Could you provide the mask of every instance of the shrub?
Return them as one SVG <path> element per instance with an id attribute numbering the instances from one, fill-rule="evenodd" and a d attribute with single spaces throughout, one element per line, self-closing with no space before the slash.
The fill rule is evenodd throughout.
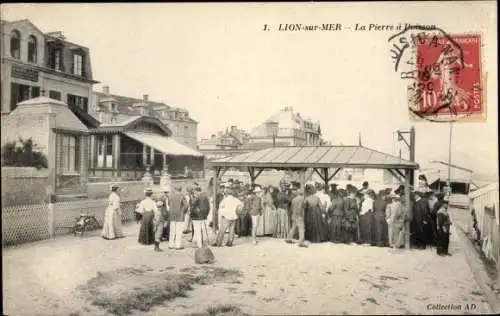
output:
<path id="1" fill-rule="evenodd" d="M 3 163 L 5 166 L 26 167 L 34 167 L 38 169 L 48 168 L 48 161 L 46 157 L 43 153 L 37 151 L 33 151 L 33 147 L 36 146 L 31 138 L 25 140 L 19 137 L 19 142 L 14 141 L 6 143 L 2 149 L 2 153 Z"/>

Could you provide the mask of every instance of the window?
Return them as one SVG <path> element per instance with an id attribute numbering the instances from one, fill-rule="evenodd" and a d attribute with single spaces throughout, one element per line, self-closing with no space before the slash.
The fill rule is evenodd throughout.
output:
<path id="1" fill-rule="evenodd" d="M 113 164 L 112 147 L 112 135 L 103 135 L 97 137 L 97 146 L 98 150 L 97 161 L 97 167 L 100 168 L 112 168 Z"/>
<path id="2" fill-rule="evenodd" d="M 61 144 L 61 167 L 63 172 L 76 172 L 78 169 L 78 163 L 79 159 L 78 158 L 79 154 L 78 137 L 74 136 L 66 135 L 62 135 Z"/>
<path id="3" fill-rule="evenodd" d="M 37 61 L 37 40 L 35 36 L 31 35 L 29 38 L 28 45 L 28 62 L 36 63 Z"/>
<path id="4" fill-rule="evenodd" d="M 190 126 L 186 125 L 184 127 L 184 136 L 189 136 L 189 127 Z"/>
<path id="5" fill-rule="evenodd" d="M 58 71 L 62 71 L 63 70 L 62 63 L 62 48 L 53 44 L 51 46 L 50 44 L 48 51 L 49 55 L 48 62 L 48 66 L 53 69 Z"/>
<path id="6" fill-rule="evenodd" d="M 83 55 L 80 53 L 74 53 L 73 56 L 73 74 L 79 76 L 83 76 Z"/>
<path id="7" fill-rule="evenodd" d="M 10 44 L 11 54 L 12 57 L 18 59 L 20 59 L 20 44 L 21 36 L 19 31 L 17 30 L 13 30 L 11 34 Z"/>
<path id="8" fill-rule="evenodd" d="M 53 90 L 50 90 L 49 93 L 49 98 L 57 100 L 61 100 L 61 92 Z"/>
<path id="9" fill-rule="evenodd" d="M 77 107 L 81 109 L 86 112 L 88 112 L 88 99 L 89 98 L 80 96 L 69 94 L 67 96 L 67 102 L 69 107 Z"/>
<path id="10" fill-rule="evenodd" d="M 15 83 L 11 83 L 11 106 L 10 110 L 12 111 L 16 108 L 18 103 L 32 98 L 39 97 L 40 95 L 40 87 L 34 86 L 23 85 Z"/>

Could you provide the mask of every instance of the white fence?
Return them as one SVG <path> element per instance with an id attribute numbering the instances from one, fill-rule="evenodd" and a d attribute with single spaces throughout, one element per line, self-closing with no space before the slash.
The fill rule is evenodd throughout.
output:
<path id="1" fill-rule="evenodd" d="M 102 226 L 103 222 L 105 208 L 107 205 L 107 199 L 101 199 L 99 200 L 87 200 L 67 202 L 52 204 L 19 205 L 10 207 L 2 208 L 2 245 L 6 246 L 47 239 L 59 235 L 71 233 L 77 217 L 82 213 L 93 215 Z M 136 199 L 129 201 L 123 201 L 121 205 L 122 211 L 122 220 L 125 222 L 133 220 L 135 207 L 138 202 Z"/>
<path id="2" fill-rule="evenodd" d="M 500 236 L 499 191 L 499 182 L 485 186 L 469 194 L 470 202 L 470 206 L 474 211 L 476 215 L 477 224 L 480 234 L 481 247 L 483 252 L 487 258 L 497 263 L 497 267 L 500 267 Z M 471 236 L 478 237 L 476 231 L 473 227 L 473 218 L 471 217 L 468 227 L 468 232 Z"/>

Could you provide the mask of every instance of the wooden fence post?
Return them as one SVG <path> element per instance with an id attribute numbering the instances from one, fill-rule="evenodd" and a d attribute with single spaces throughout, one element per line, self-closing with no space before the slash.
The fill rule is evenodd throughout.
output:
<path id="1" fill-rule="evenodd" d="M 48 227 L 50 238 L 55 238 L 55 220 L 54 203 L 51 202 L 53 201 L 50 201 L 47 206 L 48 206 Z"/>

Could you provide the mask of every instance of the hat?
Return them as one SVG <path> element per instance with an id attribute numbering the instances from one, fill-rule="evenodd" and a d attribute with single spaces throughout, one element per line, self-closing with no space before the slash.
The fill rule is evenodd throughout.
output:
<path id="1" fill-rule="evenodd" d="M 231 188 L 232 187 L 231 183 L 228 182 L 224 184 L 224 187 L 227 188 Z"/>
<path id="2" fill-rule="evenodd" d="M 388 195 L 390 198 L 401 198 L 401 197 L 397 192 L 397 190 L 395 190 Z"/>
<path id="3" fill-rule="evenodd" d="M 110 185 L 110 189 L 117 188 L 121 187 L 116 183 L 114 183 Z"/>
<path id="4" fill-rule="evenodd" d="M 156 201 L 156 206 L 158 207 L 162 207 L 163 205 L 163 201 L 159 200 L 160 201 Z"/>
<path id="5" fill-rule="evenodd" d="M 224 187 L 225 185 L 224 181 L 223 183 L 222 181 L 220 184 L 219 182 L 219 187 Z"/>
<path id="6" fill-rule="evenodd" d="M 365 181 L 361 184 L 364 186 L 368 186 L 369 185 L 368 181 Z"/>
<path id="7" fill-rule="evenodd" d="M 146 188 L 144 191 L 144 193 L 153 193 L 153 189 L 151 188 Z"/>
<path id="8" fill-rule="evenodd" d="M 170 192 L 171 190 L 172 189 L 168 186 L 163 186 L 162 188 L 162 192 Z"/>
<path id="9" fill-rule="evenodd" d="M 253 191 L 256 193 L 262 192 L 262 189 L 258 186 L 256 186 Z"/>

